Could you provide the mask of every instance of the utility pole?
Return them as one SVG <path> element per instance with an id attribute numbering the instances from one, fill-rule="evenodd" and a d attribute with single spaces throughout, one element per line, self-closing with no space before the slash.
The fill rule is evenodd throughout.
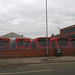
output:
<path id="1" fill-rule="evenodd" d="M 48 57 L 48 22 L 47 11 L 47 0 L 45 0 L 46 2 L 46 41 L 47 45 L 46 50 L 47 54 L 46 54 Z"/>

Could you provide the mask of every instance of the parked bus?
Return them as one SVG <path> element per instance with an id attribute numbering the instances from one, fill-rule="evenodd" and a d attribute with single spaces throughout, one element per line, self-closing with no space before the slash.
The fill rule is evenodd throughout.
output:
<path id="1" fill-rule="evenodd" d="M 56 41 L 57 43 L 56 38 L 51 38 L 51 48 L 56 48 L 57 44 L 56 45 Z"/>
<path id="2" fill-rule="evenodd" d="M 42 48 L 46 48 L 47 46 L 47 39 L 48 41 L 48 46 L 50 49 L 50 38 L 48 37 L 49 38 L 44 37 L 41 37 L 33 39 L 33 42 L 35 46 L 33 47 L 36 48 L 41 49 Z"/>
<path id="3" fill-rule="evenodd" d="M 31 39 L 27 38 L 16 38 L 15 40 L 16 44 L 16 48 L 19 49 L 27 49 L 31 48 Z"/>
<path id="4" fill-rule="evenodd" d="M 51 48 L 69 48 L 70 46 L 70 38 L 66 37 L 59 37 L 57 38 L 51 38 Z"/>
<path id="5" fill-rule="evenodd" d="M 75 48 L 75 38 L 71 38 L 71 47 L 74 48 Z"/>
<path id="6" fill-rule="evenodd" d="M 0 50 L 5 50 L 10 48 L 10 39 L 8 38 L 0 38 Z"/>

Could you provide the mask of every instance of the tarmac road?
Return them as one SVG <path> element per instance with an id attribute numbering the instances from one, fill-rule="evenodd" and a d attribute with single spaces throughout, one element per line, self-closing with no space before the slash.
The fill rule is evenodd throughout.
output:
<path id="1" fill-rule="evenodd" d="M 47 63 L 39 64 L 35 64 L 21 65 L 7 66 L 0 66 L 0 75 L 75 75 L 75 62 L 62 62 L 64 63 L 60 62 L 62 63 Z"/>

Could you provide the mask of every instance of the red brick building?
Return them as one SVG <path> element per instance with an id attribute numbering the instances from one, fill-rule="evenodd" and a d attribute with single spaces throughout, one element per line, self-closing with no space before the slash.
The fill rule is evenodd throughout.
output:
<path id="1" fill-rule="evenodd" d="M 60 34 L 62 37 L 66 37 L 75 38 L 75 25 L 74 25 L 61 29 L 60 30 Z"/>
<path id="2" fill-rule="evenodd" d="M 51 37 L 52 38 L 62 37 L 66 37 L 75 38 L 75 25 L 70 26 L 65 28 L 60 29 L 60 34 L 55 34 L 57 35 L 52 34 Z"/>

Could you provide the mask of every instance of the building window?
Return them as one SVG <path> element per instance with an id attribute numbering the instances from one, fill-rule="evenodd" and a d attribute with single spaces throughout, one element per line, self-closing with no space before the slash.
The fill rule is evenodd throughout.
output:
<path id="1" fill-rule="evenodd" d="M 70 35 L 66 37 L 72 38 L 75 38 L 75 35 Z"/>
<path id="2" fill-rule="evenodd" d="M 66 29 L 62 31 L 64 35 L 65 34 L 68 33 L 75 32 L 75 27 L 67 29 Z"/>

